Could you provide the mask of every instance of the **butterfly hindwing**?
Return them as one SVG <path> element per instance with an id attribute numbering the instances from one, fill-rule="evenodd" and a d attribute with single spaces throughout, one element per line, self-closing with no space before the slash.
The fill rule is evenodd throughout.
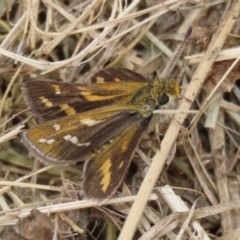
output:
<path id="1" fill-rule="evenodd" d="M 147 127 L 147 119 L 142 121 L 134 122 L 101 148 L 99 152 L 92 159 L 87 162 L 85 166 L 83 188 L 84 195 L 88 198 L 94 199 L 100 201 L 107 199 L 113 194 L 121 182 L 127 171 L 136 148 L 141 139 L 142 136 Z"/>

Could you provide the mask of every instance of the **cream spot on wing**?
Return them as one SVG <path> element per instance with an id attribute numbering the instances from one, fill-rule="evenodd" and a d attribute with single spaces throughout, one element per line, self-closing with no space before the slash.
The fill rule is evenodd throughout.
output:
<path id="1" fill-rule="evenodd" d="M 88 126 L 93 126 L 104 121 L 105 120 L 96 120 L 89 118 L 85 118 L 87 119 L 81 119 L 80 122 L 81 123 Z"/>
<path id="2" fill-rule="evenodd" d="M 47 144 L 51 144 L 55 142 L 55 139 L 49 139 L 47 142 Z"/>
<path id="3" fill-rule="evenodd" d="M 81 92 L 80 91 L 81 95 L 86 96 L 91 95 L 92 92 L 89 90 L 83 87 L 78 87 L 78 88 Z"/>
<path id="4" fill-rule="evenodd" d="M 78 138 L 76 136 L 66 135 L 65 137 L 64 135 L 64 139 L 67 141 L 70 141 L 71 143 L 80 147 L 84 146 L 88 146 L 92 143 L 91 142 L 81 143 L 79 143 Z"/>
<path id="5" fill-rule="evenodd" d="M 48 139 L 50 140 L 44 139 L 43 138 L 38 141 L 41 143 L 46 143 L 50 145 L 51 144 L 55 142 L 55 139 Z"/>
<path id="6" fill-rule="evenodd" d="M 77 146 L 81 146 L 79 147 L 84 146 L 88 146 L 92 143 L 91 142 L 87 142 L 85 143 L 77 143 Z"/>
<path id="7" fill-rule="evenodd" d="M 114 78 L 114 82 L 120 82 L 122 81 L 118 78 Z"/>
<path id="8" fill-rule="evenodd" d="M 68 115 L 72 115 L 76 113 L 75 109 L 71 107 L 67 104 L 61 104 L 59 105 L 61 109 L 62 110 Z"/>
<path id="9" fill-rule="evenodd" d="M 61 94 L 60 86 L 58 85 L 51 85 L 54 87 L 56 95 L 57 94 Z"/>
<path id="10" fill-rule="evenodd" d="M 53 127 L 57 132 L 60 128 L 60 125 L 55 123 L 53 126 Z"/>
<path id="11" fill-rule="evenodd" d="M 64 139 L 68 141 L 69 140 L 71 139 L 71 135 L 67 135 L 63 137 L 65 138 Z"/>
<path id="12" fill-rule="evenodd" d="M 97 83 L 105 83 L 105 79 L 101 77 L 97 77 L 96 80 Z"/>
<path id="13" fill-rule="evenodd" d="M 118 169 L 121 169 L 123 167 L 123 163 L 124 163 L 122 160 L 118 167 Z"/>
<path id="14" fill-rule="evenodd" d="M 59 105 L 61 109 L 61 110 L 65 110 L 65 109 L 69 108 L 69 105 L 67 104 L 61 104 Z"/>
<path id="15" fill-rule="evenodd" d="M 110 169 L 112 165 L 111 160 L 108 158 L 105 162 L 101 167 L 100 170 L 102 173 L 102 179 L 100 183 L 102 185 L 101 188 L 103 192 L 107 192 L 106 191 L 110 184 L 111 178 L 111 173 Z"/>
<path id="16" fill-rule="evenodd" d="M 78 142 L 78 138 L 75 136 L 73 136 L 70 140 L 72 143 L 76 145 Z"/>
<path id="17" fill-rule="evenodd" d="M 45 104 L 45 106 L 50 107 L 52 106 L 52 102 L 48 100 L 48 99 L 44 97 L 40 97 L 41 102 Z"/>

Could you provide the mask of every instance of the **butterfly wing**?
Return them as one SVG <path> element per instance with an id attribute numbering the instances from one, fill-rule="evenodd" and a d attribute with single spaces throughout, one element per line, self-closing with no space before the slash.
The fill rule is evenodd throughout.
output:
<path id="1" fill-rule="evenodd" d="M 141 88 L 148 85 L 148 84 L 142 76 L 127 69 L 120 69 L 111 68 L 102 70 L 93 77 L 93 83 L 89 84 L 76 84 L 53 81 L 31 81 L 23 83 L 22 90 L 26 104 L 35 115 L 39 117 L 40 122 L 47 121 L 63 117 L 72 115 L 94 109 L 115 104 L 122 105 L 126 105 L 136 94 Z M 106 82 L 99 83 L 100 79 L 106 79 Z"/>
<path id="2" fill-rule="evenodd" d="M 101 70 L 95 74 L 92 78 L 92 83 L 96 83 L 117 82 L 142 82 L 146 83 L 146 79 L 144 77 L 137 73 L 133 71 L 123 68 L 108 68 Z"/>
<path id="3" fill-rule="evenodd" d="M 64 165 L 68 165 L 85 159 L 86 156 L 103 144 L 111 139 L 134 122 L 137 122 L 139 118 L 139 114 L 135 106 L 110 106 L 83 113 L 65 117 L 56 120 L 52 120 L 42 124 L 40 124 L 22 134 L 22 140 L 34 157 L 47 164 Z"/>
<path id="4" fill-rule="evenodd" d="M 99 201 L 103 201 L 111 197 L 120 184 L 128 169 L 132 158 L 136 148 L 141 139 L 142 136 L 147 127 L 148 123 L 148 119 L 143 119 L 140 121 L 136 121 L 131 124 L 108 143 L 100 149 L 99 153 L 94 157 L 86 163 L 84 172 L 83 191 L 85 196 L 89 199 L 94 199 Z"/>

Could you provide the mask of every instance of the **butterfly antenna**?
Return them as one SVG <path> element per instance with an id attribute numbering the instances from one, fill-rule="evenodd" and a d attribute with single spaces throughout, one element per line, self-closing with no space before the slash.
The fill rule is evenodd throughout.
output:
<path id="1" fill-rule="evenodd" d="M 166 73 L 164 73 L 165 71 L 163 71 L 162 75 L 165 77 L 163 77 L 165 81 L 166 82 L 167 82 L 170 74 L 173 68 L 176 64 L 177 61 L 181 55 L 184 50 L 190 36 L 192 32 L 192 28 L 190 27 L 189 27 L 186 33 L 183 41 L 175 51 L 172 57 L 168 63 L 165 68 L 166 70 Z"/>

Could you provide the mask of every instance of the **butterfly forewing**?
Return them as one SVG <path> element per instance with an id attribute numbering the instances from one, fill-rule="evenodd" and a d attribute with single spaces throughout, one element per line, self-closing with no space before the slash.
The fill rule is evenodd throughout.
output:
<path id="1" fill-rule="evenodd" d="M 94 82 L 101 79 L 102 83 L 76 84 L 53 81 L 35 81 L 22 83 L 22 91 L 26 102 L 28 106 L 35 115 L 39 117 L 40 122 L 47 121 L 63 117 L 68 116 L 98 108 L 115 104 L 122 105 L 126 105 L 141 88 L 148 85 L 142 76 L 129 70 L 118 68 L 119 69 L 110 68 L 101 71 L 93 77 Z M 110 78 L 111 75 L 116 77 Z M 107 79 L 104 83 L 103 79 Z"/>
<path id="2" fill-rule="evenodd" d="M 82 158 L 112 138 L 129 125 L 138 121 L 139 115 L 134 106 L 130 106 L 106 107 L 79 114 L 77 114 L 59 119 L 46 122 L 35 127 L 23 133 L 23 141 L 33 155 L 43 162 L 49 164 L 68 165 L 85 159 Z"/>

